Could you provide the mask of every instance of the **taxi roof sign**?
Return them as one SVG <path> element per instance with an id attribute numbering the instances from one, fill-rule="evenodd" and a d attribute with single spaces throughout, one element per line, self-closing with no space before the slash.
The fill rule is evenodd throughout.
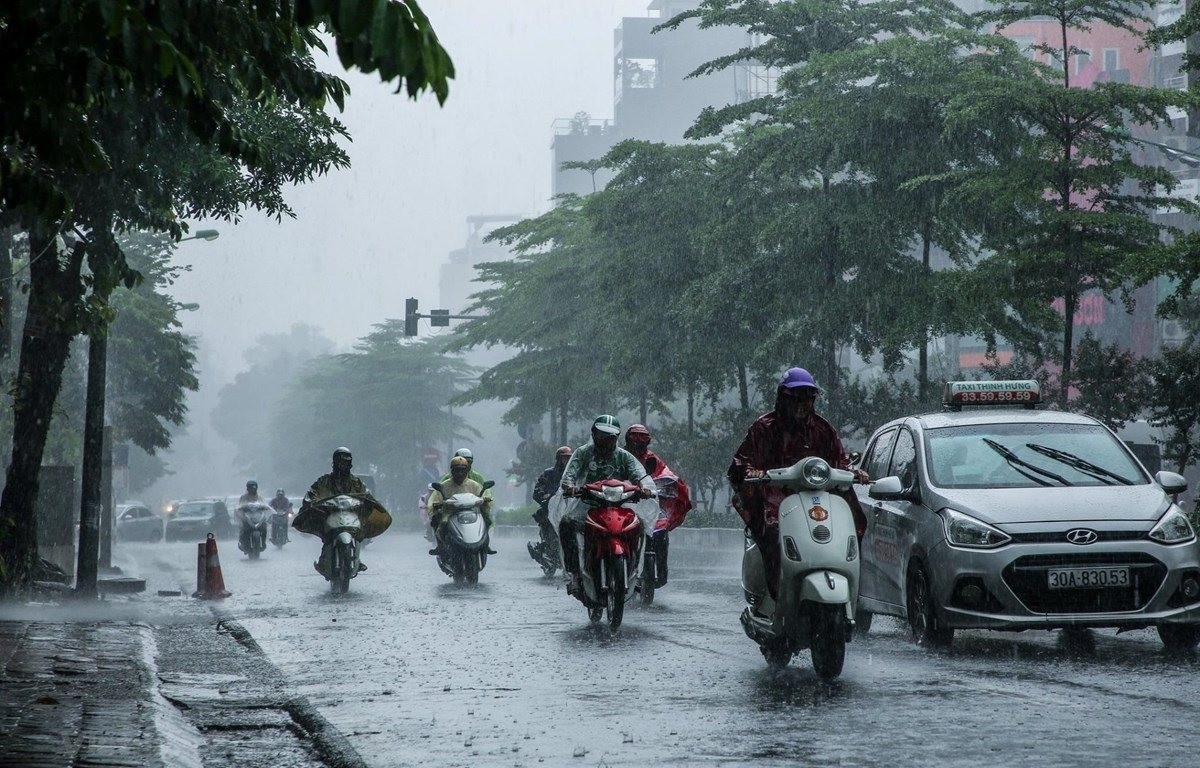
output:
<path id="1" fill-rule="evenodd" d="M 965 406 L 1020 406 L 1032 408 L 1041 402 L 1040 384 L 1035 380 L 1003 380 L 999 381 L 969 381 L 947 382 L 944 403 L 948 409 L 958 410 Z"/>

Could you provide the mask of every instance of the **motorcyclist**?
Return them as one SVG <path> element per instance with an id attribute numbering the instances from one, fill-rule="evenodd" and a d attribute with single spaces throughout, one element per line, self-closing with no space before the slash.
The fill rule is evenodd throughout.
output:
<path id="1" fill-rule="evenodd" d="M 293 504 L 286 496 L 283 488 L 278 488 L 275 495 L 268 503 L 269 505 L 276 514 L 287 515 L 289 519 L 293 510 Z M 284 533 L 284 540 L 286 543 L 289 539 L 287 526 L 285 520 Z"/>
<path id="2" fill-rule="evenodd" d="M 293 504 L 286 496 L 283 488 L 278 488 L 275 495 L 267 504 L 277 513 L 284 514 L 291 514 L 293 510 Z"/>
<path id="3" fill-rule="evenodd" d="M 587 484 L 607 479 L 618 479 L 641 486 L 641 497 L 648 498 L 654 494 L 654 483 L 635 456 L 616 445 L 622 427 L 613 415 L 603 414 L 594 420 L 591 430 L 591 442 L 574 450 L 560 480 L 563 497 L 578 497 L 582 505 L 594 506 L 596 502 L 578 493 Z M 584 519 L 577 503 L 559 522 L 559 534 L 564 569 L 570 576 L 568 592 L 575 595 L 580 587 L 576 535 L 582 527 Z"/>
<path id="4" fill-rule="evenodd" d="M 532 494 L 533 500 L 538 504 L 538 508 L 532 516 L 538 525 L 540 533 L 539 543 L 534 545 L 531 541 L 528 545 L 530 555 L 535 560 L 540 561 L 546 541 L 550 540 L 554 535 L 554 530 L 549 520 L 548 504 L 551 498 L 557 493 L 564 470 L 573 452 L 570 446 L 565 445 L 557 448 L 554 465 L 545 469 L 537 479 Z"/>
<path id="5" fill-rule="evenodd" d="M 690 498 L 690 490 L 686 484 L 662 459 L 649 449 L 653 436 L 644 424 L 633 424 L 626 430 L 624 447 L 638 459 L 651 477 L 657 481 L 664 479 L 671 479 L 671 493 L 659 496 L 661 514 L 650 536 L 650 546 L 654 547 L 657 560 L 658 587 L 665 584 L 667 575 L 668 539 L 666 533 L 681 525 L 687 514 L 694 506 Z"/>
<path id="6" fill-rule="evenodd" d="M 815 412 L 815 402 L 821 391 L 808 371 L 797 366 L 787 369 L 778 386 L 774 409 L 758 418 L 750 427 L 744 439 L 736 451 L 727 474 L 736 496 L 735 506 L 762 554 L 770 595 L 777 597 L 780 568 L 778 507 L 787 493 L 786 489 L 774 486 L 742 483 L 747 478 L 762 478 L 768 469 L 791 466 L 805 457 L 820 456 L 833 468 L 849 469 L 850 460 L 833 425 Z M 860 539 L 865 531 L 866 520 L 853 492 L 832 491 L 845 499 L 854 515 L 857 533 Z M 869 478 L 863 470 L 855 470 L 857 482 L 868 482 Z"/>
<path id="7" fill-rule="evenodd" d="M 265 504 L 266 502 L 258 493 L 258 485 L 256 480 L 250 478 L 246 483 L 246 492 L 239 497 L 237 509 L 235 511 L 235 516 L 239 525 L 239 548 L 246 552 L 248 545 L 249 532 L 243 524 L 245 520 L 241 509 L 248 504 Z"/>
<path id="8" fill-rule="evenodd" d="M 439 555 L 444 551 L 445 541 L 445 528 L 450 516 L 444 512 L 444 500 L 460 493 L 469 493 L 480 497 L 478 508 L 490 531 L 492 525 L 491 508 L 492 498 L 485 495 L 482 484 L 469 477 L 469 462 L 465 457 L 456 456 L 451 459 L 449 478 L 441 483 L 441 491 L 434 489 L 428 499 L 431 527 L 435 530 L 436 546 L 429 551 L 429 555 Z M 497 554 L 489 545 L 488 554 Z"/>
<path id="9" fill-rule="evenodd" d="M 258 493 L 258 486 L 257 481 L 253 479 L 249 479 L 246 483 L 246 492 L 239 497 L 238 504 L 239 508 L 244 505 L 250 503 L 266 503 Z"/>
<path id="10" fill-rule="evenodd" d="M 362 480 L 350 472 L 352 465 L 352 453 L 347 447 L 338 447 L 332 454 L 332 471 L 318 478 L 306 493 L 301 505 L 300 514 L 304 513 L 316 502 L 332 497 L 345 494 L 372 497 Z M 325 542 L 318 560 L 314 562 L 314 568 L 328 579 L 328 566 L 331 547 L 331 542 Z M 363 572 L 368 568 L 360 560 L 358 568 Z"/>

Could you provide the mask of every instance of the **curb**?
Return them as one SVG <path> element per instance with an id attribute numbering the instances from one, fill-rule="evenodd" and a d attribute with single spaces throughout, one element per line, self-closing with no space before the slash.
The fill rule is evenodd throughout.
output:
<path id="1" fill-rule="evenodd" d="M 294 697 L 284 701 L 282 706 L 297 726 L 307 734 L 322 761 L 331 768 L 369 768 L 344 735 L 331 723 L 304 697 Z M 249 632 L 230 614 L 217 606 L 209 606 L 218 621 L 218 630 L 224 630 L 240 645 L 271 663 L 261 647 Z"/>

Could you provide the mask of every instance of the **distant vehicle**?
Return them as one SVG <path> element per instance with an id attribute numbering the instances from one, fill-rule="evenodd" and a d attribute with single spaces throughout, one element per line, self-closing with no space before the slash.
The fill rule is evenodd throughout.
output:
<path id="1" fill-rule="evenodd" d="M 303 496 L 289 496 L 288 499 L 292 506 L 292 510 L 290 516 L 293 520 L 295 516 L 299 511 L 303 503 Z"/>
<path id="2" fill-rule="evenodd" d="M 115 539 L 122 542 L 139 541 L 157 542 L 163 538 L 163 519 L 150 510 L 148 506 L 140 502 L 129 502 L 117 506 L 114 512 L 115 523 L 114 528 Z"/>
<path id="3" fill-rule="evenodd" d="M 165 537 L 169 540 L 204 538 L 210 531 L 219 537 L 229 534 L 233 528 L 225 502 L 220 499 L 199 499 L 180 502 L 165 527 Z"/>

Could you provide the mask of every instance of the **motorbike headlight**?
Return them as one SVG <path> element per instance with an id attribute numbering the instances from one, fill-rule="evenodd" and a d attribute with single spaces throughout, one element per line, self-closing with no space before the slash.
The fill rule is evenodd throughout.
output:
<path id="1" fill-rule="evenodd" d="M 1149 533 L 1150 538 L 1163 544 L 1177 544 L 1192 541 L 1195 537 L 1195 532 L 1189 520 L 1177 506 L 1173 504 L 1168 509 L 1166 513 Z"/>
<path id="2" fill-rule="evenodd" d="M 608 502 L 613 503 L 617 503 L 621 502 L 624 496 L 625 492 L 623 488 L 619 486 L 605 486 L 603 490 L 604 499 Z"/>
<path id="3" fill-rule="evenodd" d="M 828 463 L 822 459 L 814 457 L 807 461 L 802 468 L 802 475 L 806 484 L 815 487 L 822 487 L 829 480 L 831 473 L 831 469 Z"/>
<path id="4" fill-rule="evenodd" d="M 1011 537 L 997 528 L 953 509 L 946 508 L 941 511 L 947 543 L 955 547 L 978 549 L 990 549 L 1002 546 L 1011 541 Z"/>

